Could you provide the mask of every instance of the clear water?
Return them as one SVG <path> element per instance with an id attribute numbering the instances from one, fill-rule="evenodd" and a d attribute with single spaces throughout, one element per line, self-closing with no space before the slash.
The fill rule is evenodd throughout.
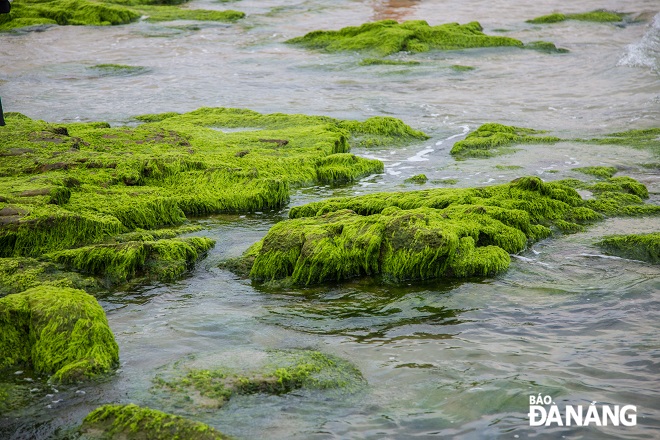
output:
<path id="1" fill-rule="evenodd" d="M 179 282 L 110 293 L 100 299 L 121 349 L 121 369 L 103 382 L 55 389 L 26 372 L 10 377 L 33 388 L 31 403 L 25 409 L 0 416 L 0 437 L 12 439 L 62 437 L 94 407 L 111 401 L 164 407 L 149 391 L 153 377 L 170 364 L 189 355 L 235 358 L 274 348 L 314 348 L 354 361 L 369 384 L 365 390 L 338 399 L 323 393 L 296 393 L 283 397 L 251 396 L 237 398 L 221 410 L 192 416 L 239 438 L 307 439 L 350 438 L 660 438 L 660 268 L 645 263 L 606 257 L 592 244 L 605 234 L 659 231 L 658 219 L 610 219 L 585 232 L 543 241 L 514 259 L 509 272 L 496 278 L 393 286 L 375 285 L 367 280 L 273 293 L 216 268 L 221 259 L 238 255 L 287 214 L 286 210 L 249 216 L 218 216 L 193 220 L 206 228 L 198 234 L 216 238 L 218 245 L 193 273 Z M 182 22 L 162 24 L 139 23 L 108 28 L 54 27 L 44 31 L 0 35 L 0 94 L 5 109 L 52 121 L 105 120 L 115 125 L 128 123 L 134 114 L 170 111 L 184 112 L 204 106 L 244 107 L 259 111 L 319 114 L 358 119 L 389 114 L 431 134 L 430 140 L 405 148 L 356 151 L 385 161 L 387 172 L 341 188 L 319 187 L 302 189 L 293 194 L 291 206 L 330 196 L 417 188 L 402 181 L 422 172 L 435 182 L 424 187 L 449 186 L 443 179 L 457 179 L 457 187 L 506 182 L 521 175 L 538 175 L 547 180 L 580 176 L 569 170 L 577 166 L 616 165 L 649 186 L 652 203 L 660 202 L 660 172 L 640 165 L 658 162 L 648 151 L 565 143 L 550 147 L 526 146 L 513 154 L 486 160 L 454 161 L 447 152 L 470 130 L 487 121 L 544 129 L 564 137 L 584 137 L 633 128 L 657 127 L 660 116 L 660 9 L 656 0 L 558 2 L 554 1 L 454 1 L 244 0 L 230 4 L 193 0 L 189 7 L 243 10 L 248 18 L 232 25 Z M 572 51 L 561 56 L 513 49 L 484 49 L 399 56 L 422 62 L 420 66 L 360 66 L 358 54 L 319 54 L 281 44 L 284 40 L 318 28 L 333 29 L 383 18 L 424 19 L 432 23 L 480 21 L 488 33 L 499 33 L 526 41 L 547 40 Z M 637 404 L 638 422 L 636 427 L 530 427 L 527 418 L 529 396 L 541 392 L 567 404 Z M 524 20 L 555 11 L 574 12 L 622 8 L 647 20 L 622 27 L 569 21 L 547 26 L 529 25 Z M 104 62 L 147 67 L 143 74 L 104 76 L 90 67 Z M 448 67 L 455 64 L 474 66 L 474 71 L 456 72 Z"/>

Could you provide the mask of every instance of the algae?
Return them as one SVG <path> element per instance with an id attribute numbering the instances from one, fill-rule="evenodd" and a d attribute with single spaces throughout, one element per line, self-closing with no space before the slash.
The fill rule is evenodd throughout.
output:
<path id="1" fill-rule="evenodd" d="M 504 125 L 496 123 L 487 123 L 482 125 L 474 131 L 467 135 L 465 139 L 455 143 L 450 153 L 458 159 L 491 157 L 496 155 L 505 154 L 513 151 L 511 147 L 513 144 L 532 143 L 552 143 L 562 141 L 559 138 L 550 136 L 535 136 L 544 133 L 543 131 Z"/>
<path id="2" fill-rule="evenodd" d="M 193 9 L 185 9 L 174 6 L 145 6 L 135 8 L 146 16 L 146 21 L 155 22 L 182 20 L 208 21 L 223 22 L 233 22 L 245 17 L 245 13 L 239 11 L 229 10 L 219 11 L 215 10 Z"/>
<path id="3" fill-rule="evenodd" d="M 60 288 L 42 285 L 16 294 L 12 294 L 0 299 L 0 368 L 20 366 L 28 366 L 40 373 L 52 374 L 51 381 L 66 382 L 75 381 L 107 373 L 118 364 L 118 348 L 108 324 L 104 311 L 93 297 L 80 290 L 68 288 Z"/>
<path id="4" fill-rule="evenodd" d="M 107 242 L 113 237 L 136 230 L 149 230 L 182 224 L 187 216 L 226 212 L 249 212 L 276 209 L 288 202 L 290 189 L 306 185 L 346 183 L 383 170 L 383 163 L 349 154 L 351 145 L 402 145 L 427 138 L 395 118 L 375 117 L 362 122 L 341 120 L 320 116 L 274 114 L 268 115 L 240 109 L 205 108 L 182 115 L 170 113 L 140 117 L 145 123 L 135 127 L 110 127 L 104 123 L 51 124 L 30 119 L 20 114 L 6 113 L 7 126 L 0 134 L 0 197 L 0 257 L 39 256 L 45 253 Z M 243 131 L 221 132 L 222 128 L 247 128 Z"/>
<path id="5" fill-rule="evenodd" d="M 426 21 L 418 20 L 399 23 L 393 20 L 374 21 L 357 27 L 347 27 L 337 31 L 313 31 L 301 37 L 296 37 L 285 42 L 311 49 L 319 49 L 328 52 L 348 51 L 369 52 L 379 56 L 384 56 L 403 51 L 415 53 L 433 50 L 453 50 L 482 47 L 508 46 L 523 47 L 523 42 L 512 38 L 499 36 L 490 36 L 483 33 L 481 25 L 477 22 L 473 22 L 462 25 L 455 23 L 431 26 Z"/>
<path id="6" fill-rule="evenodd" d="M 660 213 L 660 206 L 643 204 L 646 187 L 627 177 L 612 178 L 591 186 L 596 196 L 593 200 L 584 201 L 568 182 L 544 182 L 536 177 L 522 177 L 508 184 L 479 188 L 437 189 L 399 193 L 382 193 L 357 197 L 332 199 L 291 208 L 290 219 L 273 226 L 262 240 L 250 247 L 239 261 L 231 262 L 227 267 L 249 272 L 249 277 L 258 283 L 284 280 L 285 284 L 308 285 L 365 276 L 375 276 L 385 281 L 421 280 L 448 277 L 490 276 L 506 271 L 510 262 L 510 255 L 524 250 L 528 244 L 550 236 L 554 230 L 564 233 L 583 231 L 584 226 L 602 219 L 604 215 L 640 215 Z M 599 183 L 607 183 L 607 188 L 598 188 Z"/>
<path id="7" fill-rule="evenodd" d="M 181 374 L 181 367 L 177 364 L 171 377 L 157 376 L 154 380 L 154 393 L 165 393 L 166 400 L 198 408 L 221 408 L 235 395 L 258 393 L 280 395 L 299 389 L 318 390 L 340 390 L 351 391 L 362 384 L 364 380 L 358 370 L 350 363 L 340 358 L 311 350 L 274 350 L 267 352 L 266 362 L 255 370 L 237 371 L 226 368 L 186 368 L 185 374 Z"/>
<path id="8" fill-rule="evenodd" d="M 181 440 L 212 440 L 229 439 L 229 437 L 209 426 L 183 417 L 148 408 L 138 406 L 134 404 L 122 405 L 109 405 L 100 406 L 86 416 L 78 432 L 85 439 L 114 440 L 124 439 L 129 440 L 145 439 L 160 440 L 176 439 Z"/>
<path id="9" fill-rule="evenodd" d="M 115 64 L 100 64 L 89 67 L 89 69 L 99 73 L 100 74 L 105 76 L 116 75 L 135 75 L 145 73 L 148 69 L 142 66 L 135 66 Z"/>
<path id="10" fill-rule="evenodd" d="M 597 22 L 620 22 L 625 18 L 626 14 L 603 10 L 596 10 L 591 12 L 581 13 L 571 13 L 567 14 L 559 13 L 555 13 L 538 17 L 527 21 L 528 23 L 541 24 L 555 23 L 570 20 Z"/>
<path id="11" fill-rule="evenodd" d="M 424 184 L 429 180 L 425 174 L 419 174 L 414 176 L 413 176 L 404 180 L 405 183 Z"/>
<path id="12" fill-rule="evenodd" d="M 422 64 L 418 61 L 409 60 L 408 61 L 402 60 L 384 59 L 374 58 L 365 58 L 358 63 L 362 66 L 379 65 L 417 65 Z"/>
<path id="13" fill-rule="evenodd" d="M 655 233 L 641 234 L 617 235 L 613 235 L 605 237 L 596 244 L 607 252 L 614 255 L 626 258 L 644 261 L 654 264 L 660 264 L 660 233 L 656 232 Z"/>
<path id="14" fill-rule="evenodd" d="M 47 285 L 57 287 L 69 287 L 84 290 L 88 292 L 94 292 L 101 289 L 102 285 L 94 278 L 75 273 L 68 272 L 60 265 L 51 262 L 43 261 L 32 258 L 17 257 L 19 258 L 0 258 L 0 297 L 19 292 L 41 285 Z"/>
<path id="15" fill-rule="evenodd" d="M 559 48 L 553 43 L 545 41 L 536 41 L 525 44 L 525 48 L 547 53 L 566 53 L 571 52 L 567 49 L 563 48 Z"/>
<path id="16" fill-rule="evenodd" d="M 604 178 L 610 178 L 619 171 L 615 167 L 595 166 L 590 166 L 592 167 L 587 167 L 573 168 L 573 171 L 577 171 L 582 173 Z"/>
<path id="17" fill-rule="evenodd" d="M 642 149 L 646 149 L 650 151 L 656 156 L 660 156 L 660 128 L 654 128 L 629 130 L 624 132 L 609 133 L 602 138 L 594 138 L 586 140 L 580 140 L 584 142 L 602 145 L 622 145 Z"/>
<path id="18" fill-rule="evenodd" d="M 449 67 L 455 71 L 459 72 L 463 72 L 470 71 L 477 69 L 476 68 L 472 66 L 460 65 L 453 65 Z"/>

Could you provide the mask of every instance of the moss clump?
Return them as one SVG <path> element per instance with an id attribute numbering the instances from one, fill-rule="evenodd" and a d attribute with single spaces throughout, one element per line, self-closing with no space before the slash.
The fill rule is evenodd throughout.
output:
<path id="1" fill-rule="evenodd" d="M 573 171 L 577 171 L 586 174 L 592 175 L 597 177 L 606 178 L 610 178 L 619 171 L 614 167 L 596 166 L 591 167 L 587 167 L 573 168 Z"/>
<path id="2" fill-rule="evenodd" d="M 4 31 L 22 27 L 45 24 L 72 25 L 116 25 L 129 23 L 136 20 L 140 17 L 139 13 L 123 6 L 107 4 L 85 0 L 57 0 L 47 1 L 25 0 L 13 0 L 10 14 L 0 15 L 0 31 Z"/>
<path id="3" fill-rule="evenodd" d="M 400 24 L 392 19 L 362 24 L 358 27 L 347 27 L 337 31 L 314 31 L 303 36 L 288 40 L 287 43 L 299 45 L 311 49 L 321 49 L 328 52 L 349 51 L 371 52 L 380 56 L 384 56 L 403 51 L 414 52 L 425 52 L 431 50 L 452 50 L 482 47 L 507 46 L 523 47 L 523 43 L 516 39 L 498 36 L 490 36 L 483 33 L 481 24 L 474 22 L 462 25 L 455 23 L 431 26 L 425 21 L 407 21 Z"/>
<path id="4" fill-rule="evenodd" d="M 8 295 L 0 300 L 0 368 L 13 367 L 23 365 L 32 367 L 36 372 L 52 374 L 51 380 L 62 381 L 74 381 L 106 373 L 118 364 L 118 348 L 108 324 L 103 310 L 94 298 L 83 291 L 69 288 L 60 288 L 49 286 L 39 286 L 17 294 Z"/>
<path id="5" fill-rule="evenodd" d="M 121 439 L 132 440 L 144 439 L 157 440 L 167 440 L 171 439 L 186 440 L 213 440 L 228 439 L 228 437 L 208 425 L 178 416 L 147 408 L 140 407 L 134 404 L 127 405 L 104 405 L 89 413 L 84 419 L 79 431 L 84 438 L 106 440 L 117 440 Z"/>
<path id="6" fill-rule="evenodd" d="M 135 75 L 145 73 L 148 69 L 144 67 L 140 66 L 134 66 L 114 64 L 99 64 L 88 68 L 104 76 L 117 75 Z"/>
<path id="7" fill-rule="evenodd" d="M 660 128 L 648 128 L 650 129 L 629 130 L 629 131 L 613 133 L 609 134 L 602 138 L 595 138 L 587 140 L 581 140 L 584 142 L 603 145 L 620 145 L 629 146 L 634 148 L 645 149 L 649 150 L 657 156 L 660 156 Z"/>
<path id="8" fill-rule="evenodd" d="M 515 144 L 530 143 L 552 143 L 560 141 L 558 137 L 544 136 L 533 136 L 545 132 L 531 129 L 504 125 L 496 123 L 488 123 L 482 125 L 476 130 L 472 132 L 463 140 L 455 143 L 450 153 L 458 159 L 491 157 L 496 155 L 503 154 L 511 151 L 511 145 Z"/>
<path id="9" fill-rule="evenodd" d="M 404 180 L 405 183 L 424 184 L 429 180 L 425 174 L 419 174 Z"/>
<path id="10" fill-rule="evenodd" d="M 216 243 L 212 239 L 200 237 L 165 239 L 154 241 L 131 241 L 118 244 L 102 244 L 61 251 L 47 255 L 46 257 L 64 265 L 68 268 L 88 274 L 104 277 L 109 284 L 116 284 L 124 282 L 138 275 L 162 281 L 173 281 L 192 268 L 195 262 Z"/>
<path id="11" fill-rule="evenodd" d="M 472 66 L 458 65 L 453 65 L 451 66 L 450 66 L 452 70 L 459 72 L 463 72 L 475 70 L 476 68 Z"/>
<path id="12" fill-rule="evenodd" d="M 653 264 L 660 264 L 660 233 L 620 235 L 607 236 L 596 244 L 607 252 L 621 257 L 649 262 Z"/>
<path id="13" fill-rule="evenodd" d="M 145 123 L 137 127 L 110 127 L 104 123 L 54 125 L 15 114 L 7 114 L 7 127 L 0 132 L 0 197 L 0 257 L 39 256 L 44 253 L 106 242 L 112 237 L 135 230 L 149 230 L 183 223 L 187 216 L 225 212 L 248 212 L 279 208 L 287 203 L 291 188 L 317 184 L 340 184 L 382 171 L 382 163 L 348 154 L 352 145 L 402 145 L 427 137 L 394 118 L 375 117 L 362 122 L 341 120 L 320 116 L 274 114 L 268 115 L 240 109 L 205 108 L 185 114 L 170 113 L 140 117 Z"/>
<path id="14" fill-rule="evenodd" d="M 570 50 L 563 48 L 558 48 L 554 43 L 543 41 L 536 41 L 525 44 L 525 48 L 539 51 L 547 53 L 568 53 Z"/>
<path id="15" fill-rule="evenodd" d="M 216 369 L 203 369 L 191 368 L 182 376 L 178 367 L 174 377 L 166 379 L 159 375 L 154 381 L 156 388 L 167 392 L 168 400 L 183 395 L 190 397 L 194 406 L 217 408 L 221 407 L 234 395 L 260 393 L 280 395 L 300 388 L 321 390 L 334 389 L 349 389 L 363 382 L 360 372 L 351 364 L 345 360 L 316 351 L 304 350 L 269 351 L 265 365 L 253 371 L 237 372 L 224 368 Z"/>
<path id="16" fill-rule="evenodd" d="M 551 235 L 553 227 L 563 232 L 575 232 L 584 225 L 602 218 L 600 214 L 584 206 L 584 202 L 573 188 L 559 183 L 545 183 L 535 177 L 524 177 L 507 184 L 483 188 L 439 189 L 401 193 L 386 193 L 341 199 L 333 199 L 292 208 L 289 220 L 276 224 L 261 241 L 252 246 L 243 256 L 243 267 L 250 267 L 249 278 L 261 282 L 284 279 L 293 284 L 304 285 L 340 280 L 367 275 L 378 276 L 387 281 L 420 280 L 444 277 L 464 277 L 493 275 L 506 270 L 510 262 L 509 254 L 522 251 L 528 244 Z"/>
<path id="17" fill-rule="evenodd" d="M 580 13 L 565 14 L 561 13 L 555 13 L 538 17 L 527 21 L 528 23 L 541 24 L 555 23 L 567 20 L 572 20 L 596 22 L 619 22 L 623 20 L 626 14 L 625 14 L 602 10 L 590 11 L 592 12 Z"/>
<path id="18" fill-rule="evenodd" d="M 245 13 L 239 11 L 229 10 L 219 11 L 215 10 L 193 9 L 184 9 L 174 6 L 143 6 L 135 8 L 147 16 L 146 20 L 152 22 L 158 22 L 178 20 L 212 21 L 217 22 L 233 22 L 245 17 Z"/>
<path id="19" fill-rule="evenodd" d="M 644 185 L 629 177 L 622 176 L 620 177 L 614 177 L 594 183 L 587 183 L 577 180 L 572 179 L 562 180 L 561 183 L 575 188 L 584 189 L 592 192 L 595 197 L 584 202 L 585 206 L 607 215 L 612 216 L 635 216 L 652 215 L 660 213 L 660 206 L 657 205 L 645 204 L 643 199 L 648 198 L 648 190 Z"/>
<path id="20" fill-rule="evenodd" d="M 384 59 L 376 58 L 365 58 L 358 63 L 362 66 L 379 65 L 418 65 L 422 63 L 410 60 L 408 61 L 402 60 Z"/>

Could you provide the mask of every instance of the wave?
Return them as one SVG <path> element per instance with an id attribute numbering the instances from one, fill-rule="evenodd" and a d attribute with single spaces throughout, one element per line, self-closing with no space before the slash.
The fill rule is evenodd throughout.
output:
<path id="1" fill-rule="evenodd" d="M 660 72 L 660 12 L 654 16 L 653 21 L 648 30 L 639 41 L 629 45 L 626 49 L 626 53 L 622 56 L 617 65 L 621 66 L 636 67 L 648 67 Z"/>

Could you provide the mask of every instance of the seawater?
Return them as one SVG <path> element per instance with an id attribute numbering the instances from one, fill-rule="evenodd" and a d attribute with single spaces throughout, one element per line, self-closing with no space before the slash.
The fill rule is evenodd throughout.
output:
<path id="1" fill-rule="evenodd" d="M 218 215 L 192 221 L 205 229 L 197 234 L 215 238 L 218 244 L 189 276 L 175 283 L 149 285 L 99 296 L 121 349 L 121 369 L 106 381 L 74 387 L 53 387 L 25 372 L 10 377 L 17 382 L 34 379 L 31 403 L 24 409 L 0 416 L 0 438 L 65 438 L 90 410 L 103 403 L 134 403 L 170 410 L 149 391 L 154 377 L 177 361 L 194 357 L 232 363 L 277 348 L 315 348 L 353 361 L 368 383 L 366 389 L 337 399 L 322 393 L 239 397 L 218 411 L 187 414 L 238 438 L 309 439 L 350 438 L 657 438 L 660 431 L 660 271 L 656 265 L 605 256 L 593 243 L 606 234 L 658 231 L 658 219 L 609 219 L 581 233 L 544 240 L 513 259 L 509 272 L 494 278 L 381 286 L 366 280 L 281 291 L 265 290 L 216 267 L 221 259 L 237 256 L 287 215 L 287 209 L 245 216 Z M 130 123 L 134 114 L 192 110 L 204 106 L 243 107 L 262 112 L 308 113 L 361 120 L 374 115 L 394 116 L 431 135 L 430 140 L 406 147 L 359 150 L 355 153 L 384 161 L 386 171 L 349 186 L 302 188 L 292 195 L 291 206 L 333 196 L 418 188 L 403 181 L 421 172 L 437 183 L 424 186 L 474 186 L 506 182 L 522 175 L 537 175 L 546 180 L 581 176 L 570 170 L 578 166 L 615 165 L 650 187 L 652 203 L 660 202 L 660 175 L 655 157 L 645 150 L 564 142 L 551 147 L 524 146 L 512 154 L 485 160 L 454 161 L 449 154 L 452 144 L 486 121 L 548 130 L 561 137 L 589 137 L 622 130 L 657 126 L 660 119 L 659 31 L 658 1 L 533 1 L 377 1 L 319 0 L 218 3 L 193 0 L 188 7 L 243 10 L 248 16 L 238 23 L 139 23 L 116 27 L 59 27 L 0 36 L 0 92 L 5 110 L 51 121 L 107 121 L 115 125 Z M 571 51 L 561 56 L 506 48 L 396 55 L 422 62 L 416 66 L 360 66 L 358 53 L 320 54 L 282 44 L 284 40 L 317 29 L 333 29 L 384 18 L 426 20 L 432 24 L 479 21 L 486 33 L 512 36 L 524 41 L 547 40 Z M 551 395 L 559 403 L 637 405 L 636 427 L 529 427 L 527 413 L 531 394 Z M 582 12 L 601 8 L 630 12 L 645 20 L 621 26 L 570 21 L 549 25 L 530 25 L 525 20 L 552 12 Z M 142 74 L 104 77 L 89 67 L 106 62 L 146 67 Z M 449 67 L 458 63 L 476 69 L 459 73 Z"/>

